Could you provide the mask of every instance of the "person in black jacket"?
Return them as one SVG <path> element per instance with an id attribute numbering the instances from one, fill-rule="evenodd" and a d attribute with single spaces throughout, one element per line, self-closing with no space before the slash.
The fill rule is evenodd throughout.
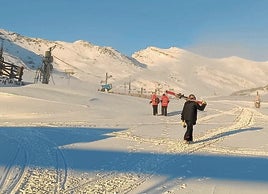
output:
<path id="1" fill-rule="evenodd" d="M 203 111 L 207 105 L 205 101 L 196 101 L 196 98 L 194 94 L 190 94 L 188 98 L 184 104 L 183 109 L 181 115 L 181 119 L 185 128 L 187 125 L 187 129 L 184 136 L 184 139 L 186 143 L 189 143 L 193 141 L 193 127 L 196 123 L 197 119 L 197 110 L 199 110 Z"/>

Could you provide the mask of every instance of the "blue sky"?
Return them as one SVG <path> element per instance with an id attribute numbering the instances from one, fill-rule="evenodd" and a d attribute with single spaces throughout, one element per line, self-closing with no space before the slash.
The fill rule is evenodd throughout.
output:
<path id="1" fill-rule="evenodd" d="M 85 40 L 99 46 L 109 46 L 114 48 L 122 53 L 130 56 L 135 52 L 150 46 L 155 46 L 161 48 L 177 47 L 195 52 L 206 56 L 213 57 L 238 56 L 254 60 L 261 61 L 268 60 L 268 0 L 45 0 L 2 0 L 0 16 L 1 24 L 0 28 L 18 33 L 25 36 L 70 42 L 78 40 Z"/>

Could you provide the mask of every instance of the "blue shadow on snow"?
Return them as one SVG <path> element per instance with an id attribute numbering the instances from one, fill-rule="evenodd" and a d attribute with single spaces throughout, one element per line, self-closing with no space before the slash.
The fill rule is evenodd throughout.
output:
<path id="1" fill-rule="evenodd" d="M 123 129 L 85 128 L 64 128 L 42 127 L 1 127 L 0 130 L 0 152 L 1 156 L 0 161 L 0 165 L 5 166 L 18 165 L 22 166 L 26 164 L 25 159 L 18 154 L 11 154 L 12 151 L 17 152 L 24 150 L 31 156 L 30 165 L 47 168 L 53 166 L 53 157 L 58 159 L 59 151 L 62 162 L 56 164 L 62 168 L 88 172 L 99 171 L 103 171 L 107 172 L 112 171 L 162 175 L 167 177 L 167 179 L 175 179 L 180 177 L 189 178 L 200 178 L 207 177 L 219 179 L 247 181 L 268 182 L 268 175 L 265 170 L 268 164 L 268 157 L 249 157 L 209 155 L 186 154 L 173 154 L 151 153 L 147 152 L 141 153 L 124 151 L 104 150 L 90 149 L 90 145 L 88 149 L 71 149 L 67 148 L 57 149 L 61 146 L 79 143 L 90 143 L 106 139 L 113 136 L 109 133 L 125 130 Z M 236 133 L 259 129 L 261 128 L 248 128 L 250 129 L 237 130 Z M 220 134 L 222 136 L 231 134 Z"/>

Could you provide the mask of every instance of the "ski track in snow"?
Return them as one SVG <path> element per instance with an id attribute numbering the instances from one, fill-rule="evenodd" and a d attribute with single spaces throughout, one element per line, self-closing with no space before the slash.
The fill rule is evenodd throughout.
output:
<path id="1" fill-rule="evenodd" d="M 18 144 L 18 150 L 13 160 L 8 163 L 8 170 L 6 170 L 4 177 L 1 182 L 1 187 L 0 191 L 4 193 L 61 193 L 62 190 L 64 190 L 64 186 L 66 182 L 67 174 L 67 167 L 65 159 L 61 150 L 52 142 L 43 135 L 35 131 L 28 131 L 24 135 L 15 140 Z M 36 164 L 41 161 L 45 161 L 52 164 L 56 164 L 56 166 L 47 169 L 39 167 L 38 168 Z M 44 152 L 44 150 L 48 154 L 40 154 Z M 16 167 L 17 161 L 20 167 Z M 9 166 L 13 166 L 14 170 Z M 8 134 L 10 139 L 11 134 Z M 43 158 L 44 155 L 47 158 Z"/>
<path id="2" fill-rule="evenodd" d="M 168 147 L 168 151 L 174 153 L 190 153 L 221 140 L 225 137 L 221 137 L 222 134 L 230 132 L 244 128 L 249 126 L 252 124 L 253 114 L 254 114 L 252 110 L 245 108 L 235 108 L 230 111 L 228 111 L 228 114 L 232 113 L 233 114 L 238 114 L 238 115 L 234 123 L 230 126 L 228 126 L 220 128 L 212 129 L 208 132 L 202 136 L 196 138 L 194 143 L 190 145 L 185 144 L 181 141 L 175 141 L 169 138 L 145 138 L 140 136 L 134 135 L 131 131 L 134 129 L 131 129 L 126 132 L 127 131 L 119 132 L 115 132 L 114 134 L 118 137 L 126 139 L 128 139 L 136 141 L 140 143 L 150 143 L 156 145 L 167 145 Z M 199 120 L 207 120 L 206 116 L 203 118 Z M 214 116 L 208 115 L 209 119 L 210 118 Z M 221 114 L 226 114 L 226 112 L 225 112 Z M 168 130 L 164 130 L 165 133 Z M 219 116 L 221 115 L 216 115 Z"/>
<path id="3" fill-rule="evenodd" d="M 11 138 L 8 136 L 5 137 L 10 140 L 15 142 L 18 146 L 15 153 L 11 158 L 8 163 L 7 166 L 5 166 L 4 172 L 1 178 L 0 183 L 0 189 L 1 193 L 10 193 L 14 190 L 16 189 L 16 185 L 18 185 L 25 172 L 27 163 L 28 165 L 28 154 L 24 146 L 19 143 L 16 139 Z M 17 161 L 21 161 L 19 162 L 17 164 Z M 16 165 L 19 164 L 21 165 Z"/>
<path id="4" fill-rule="evenodd" d="M 41 132 L 31 131 L 18 139 L 13 138 L 11 133 L 5 135 L 10 139 L 15 141 L 18 146 L 17 151 L 4 170 L 4 174 L 1 178 L 0 183 L 0 189 L 1 193 L 125 193 L 132 192 L 138 187 L 153 177 L 159 168 L 165 168 L 166 161 L 170 161 L 177 155 L 192 154 L 200 150 L 205 150 L 209 152 L 224 153 L 230 153 L 243 155 L 262 156 L 268 156 L 268 152 L 263 152 L 251 150 L 231 150 L 227 148 L 213 147 L 212 145 L 227 138 L 231 135 L 235 135 L 235 131 L 250 127 L 254 122 L 254 118 L 267 120 L 267 116 L 263 115 L 254 109 L 237 106 L 232 109 L 211 115 L 205 116 L 199 119 L 199 122 L 207 122 L 214 118 L 228 114 L 236 117 L 233 123 L 227 126 L 208 130 L 205 134 L 200 135 L 196 138 L 194 143 L 189 145 L 185 144 L 181 141 L 175 140 L 167 137 L 170 126 L 179 123 L 174 121 L 172 117 L 161 119 L 160 123 L 164 126 L 161 134 L 166 137 L 148 138 L 139 136 L 134 134 L 135 129 L 143 125 L 147 125 L 141 123 L 125 131 L 113 132 L 115 138 L 134 141 L 137 146 L 129 146 L 129 155 L 124 156 L 125 158 L 112 161 L 110 165 L 120 162 L 120 166 L 124 169 L 131 165 L 137 171 L 133 172 L 119 172 L 115 169 L 109 172 L 104 172 L 100 170 L 92 174 L 74 173 L 68 169 L 67 162 L 61 149 L 55 143 L 44 136 Z M 156 160 L 155 156 L 145 160 L 131 160 L 132 153 L 138 152 L 144 143 L 156 146 L 166 146 L 165 152 L 172 153 L 172 155 L 158 155 Z M 38 158 L 38 153 L 46 151 L 46 157 L 41 160 L 56 165 L 49 168 L 43 168 L 35 166 L 35 163 Z M 168 190 L 168 186 L 163 186 L 167 193 L 174 192 Z M 16 161 L 20 160 L 20 167 L 16 167 Z M 142 173 L 141 169 L 147 169 L 147 174 Z M 146 123 L 153 126 L 153 123 Z M 50 125 L 59 125 L 54 123 Z M 84 125 L 87 123 L 79 123 Z"/>
<path id="5" fill-rule="evenodd" d="M 192 154 L 200 150 L 205 149 L 207 151 L 223 153 L 230 153 L 230 150 L 228 148 L 224 148 L 220 149 L 210 148 L 210 145 L 215 144 L 215 143 L 223 140 L 228 136 L 232 135 L 232 132 L 236 131 L 241 129 L 250 127 L 253 123 L 254 114 L 257 114 L 260 118 L 261 114 L 252 109 L 248 108 L 236 107 L 231 110 L 212 116 L 205 117 L 199 120 L 208 120 L 213 117 L 220 116 L 223 114 L 232 114 L 237 115 L 236 119 L 232 125 L 214 129 L 209 130 L 207 133 L 197 138 L 194 143 L 189 145 L 184 143 L 181 141 L 175 141 L 168 138 L 145 138 L 132 134 L 131 129 L 127 132 L 115 132 L 117 137 L 125 139 L 133 140 L 139 142 L 139 144 L 145 143 L 150 143 L 156 145 L 167 145 L 168 149 L 166 150 L 171 153 L 184 155 L 187 154 Z M 244 155 L 263 156 L 268 156 L 268 152 L 258 152 L 251 150 L 244 150 L 241 152 L 232 150 L 234 154 Z M 164 168 L 166 161 L 169 161 L 173 159 L 171 155 L 171 157 L 167 157 L 161 158 L 157 161 L 158 165 L 156 166 L 161 166 L 161 168 Z M 139 185 L 152 177 L 157 169 L 153 169 L 152 174 L 147 174 L 147 176 L 139 180 Z M 163 130 L 164 134 L 168 130 Z M 172 192 L 167 190 L 167 194 Z M 150 161 L 151 163 L 155 163 L 155 161 Z M 133 151 L 137 151 L 134 148 Z M 132 190 L 134 186 L 133 184 Z"/>

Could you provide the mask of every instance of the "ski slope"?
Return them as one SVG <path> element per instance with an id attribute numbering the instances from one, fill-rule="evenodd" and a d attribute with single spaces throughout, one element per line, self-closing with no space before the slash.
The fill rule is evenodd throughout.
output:
<path id="1" fill-rule="evenodd" d="M 70 43 L 29 38 L 0 29 L 0 34 L 5 43 L 4 58 L 16 64 L 26 66 L 23 77 L 24 85 L 15 86 L 7 85 L 0 87 L 0 98 L 1 102 L 0 115 L 0 193 L 142 193 L 181 193 L 207 194 L 234 193 L 266 194 L 268 190 L 266 167 L 268 162 L 268 129 L 267 62 L 254 62 L 235 57 L 220 59 L 210 59 L 176 48 L 163 49 L 151 47 L 136 53 L 131 57 L 127 57 L 112 48 L 100 47 L 84 41 Z M 160 96 L 163 91 L 170 89 L 185 94 L 194 93 L 198 99 L 205 99 L 208 104 L 204 112 L 198 112 L 198 120 L 194 130 L 194 143 L 189 145 L 183 144 L 185 129 L 181 126 L 180 115 L 184 100 L 171 97 L 167 116 L 152 116 L 152 109 L 148 98 L 141 98 L 127 95 L 127 86 L 131 84 L 131 95 L 138 95 L 142 88 L 147 95 L 157 89 Z M 48 48 L 54 45 L 54 70 L 49 84 L 33 84 L 34 73 L 41 60 L 39 55 L 44 53 Z M 109 81 L 113 84 L 113 93 L 97 92 L 106 72 L 113 75 Z M 260 93 L 262 101 L 259 109 L 254 108 L 254 102 L 256 91 Z M 74 72 L 73 76 L 66 78 L 66 71 Z M 233 91 L 236 95 L 230 95 Z"/>
<path id="2" fill-rule="evenodd" d="M 0 139 L 0 193 L 7 193 L 209 193 L 267 193 L 267 187 L 268 177 L 265 171 L 268 160 L 267 126 L 268 120 L 268 104 L 264 98 L 260 109 L 255 109 L 251 96 L 207 98 L 208 106 L 204 112 L 198 112 L 198 122 L 194 130 L 194 143 L 189 145 L 183 144 L 183 135 L 185 131 L 180 122 L 180 113 L 184 100 L 171 99 L 168 110 L 168 116 L 153 116 L 151 106 L 148 99 L 105 93 L 68 86 L 46 85 L 36 84 L 19 87 L 8 87 L 0 88 L 0 97 L 2 104 L 0 111 L 1 116 Z"/>

